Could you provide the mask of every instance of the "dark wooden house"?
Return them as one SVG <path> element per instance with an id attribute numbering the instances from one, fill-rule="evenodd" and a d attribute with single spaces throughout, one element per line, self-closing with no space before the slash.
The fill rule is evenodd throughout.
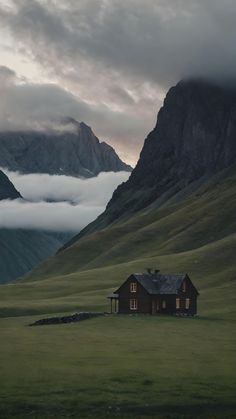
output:
<path id="1" fill-rule="evenodd" d="M 122 314 L 132 314 L 136 313 L 158 315 L 158 314 L 195 315 L 197 312 L 197 298 L 199 294 L 192 282 L 187 274 L 162 274 L 157 271 L 154 272 L 133 274 L 128 277 L 128 278 L 114 293 L 109 296 L 111 303 L 111 312 L 114 312 Z"/>

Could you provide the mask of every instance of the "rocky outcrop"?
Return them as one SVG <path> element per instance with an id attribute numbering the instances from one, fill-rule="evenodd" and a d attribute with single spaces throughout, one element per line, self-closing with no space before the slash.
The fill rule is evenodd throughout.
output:
<path id="1" fill-rule="evenodd" d="M 69 245 L 84 235 L 104 227 L 122 217 L 128 217 L 133 213 L 151 205 L 161 205 L 181 191 L 193 188 L 193 185 L 207 179 L 236 162 L 236 92 L 234 88 L 218 86 L 206 81 L 194 80 L 190 81 L 182 81 L 169 90 L 158 116 L 156 126 L 146 139 L 139 160 L 128 181 L 120 185 L 116 190 L 107 206 L 106 211 L 71 241 Z"/>
<path id="2" fill-rule="evenodd" d="M 96 317 L 100 316 L 104 316 L 106 314 L 104 313 L 98 312 L 100 313 L 92 312 L 79 312 L 81 313 L 76 313 L 72 315 L 70 315 L 59 317 L 44 318 L 36 321 L 33 323 L 29 325 L 32 326 L 36 326 L 51 325 L 55 325 L 68 323 L 72 323 L 85 320 Z"/>
<path id="3" fill-rule="evenodd" d="M 0 200 L 13 199 L 21 198 L 21 196 L 7 176 L 0 170 Z"/>
<path id="4" fill-rule="evenodd" d="M 121 161 L 113 148 L 104 142 L 100 142 L 93 132 L 90 127 L 83 123 L 79 123 L 73 119 L 69 119 L 69 126 L 67 119 L 64 127 L 62 126 L 60 132 L 56 131 L 48 133 L 42 132 L 0 132 L 0 167 L 6 168 L 12 171 L 19 171 L 22 173 L 43 173 L 87 177 L 95 176 L 104 171 L 132 171 L 131 167 Z"/>

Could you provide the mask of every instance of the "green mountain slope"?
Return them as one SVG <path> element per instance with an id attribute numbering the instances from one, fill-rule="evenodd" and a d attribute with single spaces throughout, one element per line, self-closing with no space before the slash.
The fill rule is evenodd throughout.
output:
<path id="1" fill-rule="evenodd" d="M 63 242 L 56 238 L 53 234 L 38 231 L 15 229 L 0 229 L 0 251 L 1 255 L 0 262 L 0 283 L 4 283 L 15 279 L 22 276 L 43 261 L 56 252 Z"/>
<path id="2" fill-rule="evenodd" d="M 105 310 L 109 308 L 105 297 L 124 280 L 131 272 L 144 270 L 148 266 L 158 267 L 164 272 L 178 272 L 187 271 L 200 291 L 199 305 L 201 314 L 219 313 L 216 315 L 231 315 L 234 311 L 232 290 L 235 285 L 236 265 L 234 258 L 236 247 L 236 168 L 234 167 L 222 172 L 203 185 L 190 196 L 178 203 L 168 202 L 161 208 L 150 208 L 136 214 L 129 219 L 82 238 L 72 246 L 54 256 L 35 269 L 24 279 L 10 287 L 3 287 L 2 294 L 4 301 L 1 305 L 2 313 L 43 313 L 95 308 Z M 18 301 L 21 294 L 22 300 Z"/>

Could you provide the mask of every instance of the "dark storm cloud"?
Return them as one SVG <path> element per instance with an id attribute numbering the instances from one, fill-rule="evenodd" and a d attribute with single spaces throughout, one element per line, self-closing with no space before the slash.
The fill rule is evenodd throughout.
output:
<path id="1" fill-rule="evenodd" d="M 117 71 L 124 77 L 143 79 L 166 85 L 175 81 L 180 77 L 194 74 L 211 75 L 216 75 L 220 74 L 231 75 L 235 73 L 236 57 L 234 47 L 236 35 L 236 4 L 234 0 L 203 0 L 161 0 L 157 1 L 149 0 L 130 0 L 123 2 L 116 0 L 57 1 L 53 1 L 17 0 L 14 8 L 7 10 L 1 10 L 2 22 L 22 41 L 24 45 L 36 59 L 41 59 L 48 65 L 57 66 L 56 71 L 68 73 L 76 72 L 79 80 L 81 70 L 89 69 L 92 64 L 97 66 L 93 69 L 95 77 L 99 76 L 99 72 L 117 75 Z"/>
<path id="2" fill-rule="evenodd" d="M 133 151 L 136 140 L 139 149 L 145 135 L 152 127 L 164 93 L 171 85 L 183 77 L 200 76 L 219 78 L 234 78 L 236 71 L 236 49 L 234 48 L 236 36 L 236 0 L 125 0 L 57 0 L 12 0 L 12 7 L 0 6 L 0 24 L 8 31 L 20 53 L 40 64 L 50 77 L 57 83 L 80 98 L 80 107 L 87 110 L 80 110 L 83 119 L 95 128 L 99 135 L 106 135 L 106 140 L 111 135 L 112 142 L 124 150 L 130 147 Z M 69 97 L 65 93 L 65 105 Z"/>
<path id="3" fill-rule="evenodd" d="M 100 139 L 110 138 L 112 143 L 112 137 L 121 142 L 127 142 L 128 136 L 132 141 L 132 136 L 138 135 L 143 129 L 143 125 L 141 120 L 136 120 L 135 115 L 123 113 L 121 110 L 114 111 L 105 105 L 88 104 L 55 84 L 34 84 L 21 81 L 14 72 L 6 67 L 0 67 L 0 92 L 1 96 L 0 109 L 0 130 L 8 130 L 31 129 L 42 130 L 54 128 L 59 129 L 63 128 L 59 123 L 60 119 L 69 116 L 74 118 L 80 121 L 84 121 L 98 128 Z M 120 88 L 116 94 L 125 95 Z M 126 100 L 130 100 L 128 94 Z"/>

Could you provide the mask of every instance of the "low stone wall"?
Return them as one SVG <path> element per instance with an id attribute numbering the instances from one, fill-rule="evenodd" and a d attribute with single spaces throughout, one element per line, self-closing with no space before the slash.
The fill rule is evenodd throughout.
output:
<path id="1" fill-rule="evenodd" d="M 59 317 L 44 318 L 39 320 L 29 325 L 32 326 L 37 326 L 59 324 L 69 323 L 76 322 L 99 316 L 103 316 L 107 313 L 84 312 L 79 312 L 81 313 L 76 313 L 71 315 Z"/>

